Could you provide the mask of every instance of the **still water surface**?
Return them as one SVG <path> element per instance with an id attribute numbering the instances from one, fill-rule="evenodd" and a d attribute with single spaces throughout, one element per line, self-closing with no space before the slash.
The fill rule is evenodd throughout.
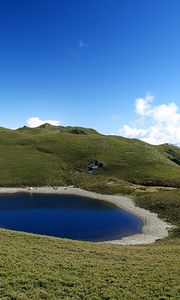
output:
<path id="1" fill-rule="evenodd" d="M 0 227 L 3 228 L 47 235 L 78 240 L 89 241 L 104 241 L 118 239 L 123 237 L 141 232 L 143 223 L 139 218 L 132 214 L 115 206 L 116 205 L 103 201 L 80 196 L 70 195 L 44 194 L 16 193 L 18 194 L 0 194 Z"/>

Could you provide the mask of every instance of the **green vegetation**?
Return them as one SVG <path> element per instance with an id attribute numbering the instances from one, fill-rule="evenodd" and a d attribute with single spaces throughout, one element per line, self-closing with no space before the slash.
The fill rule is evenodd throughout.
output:
<path id="1" fill-rule="evenodd" d="M 169 159 L 179 165 L 180 165 L 180 148 L 172 145 L 166 144 L 162 145 L 158 146 L 158 147 L 161 152 L 162 153 Z"/>
<path id="2" fill-rule="evenodd" d="M 26 127 L 16 130 L 12 130 L 0 128 L 0 186 L 45 185 L 73 185 L 82 187 L 86 189 L 99 190 L 105 187 L 106 192 L 121 192 L 123 185 L 130 186 L 133 184 L 180 187 L 180 168 L 178 164 L 172 160 L 172 151 L 173 153 L 173 159 L 178 161 L 179 157 L 179 148 L 175 151 L 173 146 L 168 145 L 168 149 L 172 149 L 171 156 L 160 147 L 150 145 L 138 140 L 128 139 L 116 136 L 107 136 L 99 134 L 95 130 L 76 127 L 70 127 L 54 126 L 45 124 L 37 128 L 30 128 Z M 103 162 L 108 168 L 104 171 L 100 171 L 90 175 L 87 171 L 87 165 L 90 160 L 98 160 Z"/>
<path id="3" fill-rule="evenodd" d="M 0 231 L 1 245 L 0 258 L 1 274 L 0 299 L 5 300 L 26 300 L 31 299 L 35 300 L 48 299 L 52 300 L 59 299 L 130 299 L 179 299 L 179 278 L 180 263 L 179 256 L 180 242 L 157 244 L 146 246 L 122 246 L 103 244 L 97 244 L 64 240 L 28 234 Z"/>
<path id="4" fill-rule="evenodd" d="M 131 140 L 114 136 L 104 136 L 91 129 L 66 127 L 56 127 L 46 124 L 38 128 L 32 129 L 26 127 L 13 131 L 8 129 L 0 128 L 0 186 L 45 185 L 73 185 L 98 192 L 112 194 L 130 194 L 138 205 L 145 208 L 158 213 L 160 217 L 177 226 L 168 237 L 152 245 L 124 246 L 110 244 L 81 242 L 10 231 L 0 230 L 0 299 L 4 300 L 79 299 L 95 300 L 114 299 L 149 299 L 179 299 L 180 290 L 180 183 L 179 148 L 170 145 L 152 146 L 137 140 Z M 87 173 L 87 163 L 91 160 L 101 160 L 108 167 L 103 171 L 98 171 L 92 174 Z"/>
<path id="5" fill-rule="evenodd" d="M 169 237 L 172 238 L 180 238 L 180 189 L 173 189 L 171 190 L 160 188 L 156 190 L 153 190 L 147 189 L 143 192 L 139 191 L 141 190 L 136 190 L 135 195 L 135 201 L 138 206 L 142 207 L 151 211 L 154 212 L 158 213 L 159 217 L 174 225 L 175 225 L 175 227 Z"/>

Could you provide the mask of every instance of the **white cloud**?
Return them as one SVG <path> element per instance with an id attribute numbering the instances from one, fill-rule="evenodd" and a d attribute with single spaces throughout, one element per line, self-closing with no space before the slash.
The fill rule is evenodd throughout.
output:
<path id="1" fill-rule="evenodd" d="M 119 134 L 120 134 L 126 137 L 134 138 L 138 138 L 142 140 L 151 144 L 157 144 L 170 143 L 175 144 L 180 146 L 180 114 L 178 111 L 178 106 L 173 102 L 165 104 L 157 105 L 153 105 L 154 95 L 148 94 L 143 98 L 139 98 L 135 100 L 135 106 L 136 114 L 143 119 L 143 128 L 130 127 L 126 124 L 119 130 Z"/>
<path id="2" fill-rule="evenodd" d="M 136 106 L 136 113 L 140 115 L 141 116 L 147 116 L 149 114 L 150 110 L 150 105 L 154 99 L 154 96 L 148 93 L 144 98 L 137 98 L 135 102 Z"/>
<path id="3" fill-rule="evenodd" d="M 137 137 L 141 137 L 141 136 L 143 137 L 147 132 L 147 130 L 145 129 L 138 129 L 134 127 L 134 128 L 131 127 L 127 125 L 124 125 L 119 131 L 119 133 L 125 136 L 133 138 Z"/>
<path id="4" fill-rule="evenodd" d="M 59 126 L 60 124 L 60 122 L 55 120 L 42 120 L 38 117 L 32 117 L 28 119 L 27 122 L 27 126 L 33 128 L 33 127 L 37 127 L 45 123 L 48 123 L 52 125 Z"/>

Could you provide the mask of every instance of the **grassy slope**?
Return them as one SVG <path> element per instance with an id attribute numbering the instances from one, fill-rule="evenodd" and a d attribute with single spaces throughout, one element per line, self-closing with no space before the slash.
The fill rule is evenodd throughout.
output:
<path id="1" fill-rule="evenodd" d="M 30 130 L 26 128 L 21 130 L 14 131 L 0 129 L 0 168 L 0 185 L 15 185 L 29 184 L 33 185 L 56 184 L 67 184 L 74 183 L 85 188 L 107 193 L 130 192 L 138 205 L 156 212 L 163 218 L 178 226 L 168 238 L 153 245 L 135 246 L 120 246 L 79 242 L 46 237 L 9 231 L 0 230 L 0 299 L 6 300 L 49 299 L 53 300 L 60 299 L 179 299 L 180 287 L 180 217 L 180 189 L 167 190 L 166 188 L 156 187 L 134 186 L 131 182 L 138 182 L 148 184 L 179 185 L 179 171 L 180 167 L 172 161 L 165 151 L 167 146 L 154 147 L 136 140 L 130 140 L 118 137 L 110 137 L 102 136 L 92 130 L 87 130 L 87 135 L 76 135 L 69 133 L 73 128 L 60 128 L 60 132 L 55 128 L 48 126 L 44 128 Z M 90 176 L 86 171 L 87 161 L 97 158 L 107 164 L 108 171 Z M 175 156 L 178 158 L 178 151 Z"/>
<path id="2" fill-rule="evenodd" d="M 19 185 L 53 185 L 74 184 L 89 189 L 97 190 L 106 187 L 107 192 L 112 192 L 112 188 L 108 184 L 109 181 L 115 181 L 114 191 L 121 192 L 121 181 L 132 183 L 148 185 L 180 186 L 180 169 L 179 165 L 173 162 L 158 148 L 137 140 L 126 139 L 121 137 L 111 136 L 104 136 L 91 129 L 77 128 L 86 134 L 72 134 L 73 128 L 69 127 L 65 128 L 50 126 L 44 128 L 38 128 L 34 129 L 24 128 L 15 131 L 4 129 L 0 129 L 0 185 L 4 186 Z M 107 165 L 107 170 L 91 176 L 87 173 L 87 162 L 92 159 L 96 159 L 100 160 Z"/>
<path id="3" fill-rule="evenodd" d="M 173 244 L 156 244 L 152 246 L 119 246 L 103 244 L 99 245 L 88 243 L 71 241 L 38 236 L 34 235 L 0 231 L 1 245 L 0 259 L 1 273 L 0 299 L 7 300 L 12 299 L 21 300 L 34 299 L 32 300 L 48 299 L 52 300 L 59 299 L 126 299 L 179 299 L 179 274 L 180 266 L 179 253 L 180 243 Z"/>
<path id="4" fill-rule="evenodd" d="M 137 189 L 134 194 L 135 201 L 137 205 L 144 208 L 154 212 L 158 213 L 159 217 L 176 226 L 169 237 L 170 239 L 175 238 L 180 238 L 180 189 L 176 189 L 170 190 L 159 188 L 159 190 L 154 191 L 150 189 L 147 189 L 143 192 Z"/>
<path id="5" fill-rule="evenodd" d="M 158 146 L 158 147 L 162 154 L 166 156 L 169 159 L 179 165 L 180 165 L 180 148 L 172 145 L 166 144 L 162 145 Z"/>

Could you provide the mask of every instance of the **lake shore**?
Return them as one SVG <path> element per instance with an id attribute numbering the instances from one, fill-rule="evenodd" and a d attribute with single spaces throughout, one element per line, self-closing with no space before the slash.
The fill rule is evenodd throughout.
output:
<path id="1" fill-rule="evenodd" d="M 124 245 L 148 244 L 153 243 L 158 240 L 164 238 L 168 236 L 168 230 L 172 228 L 173 226 L 162 220 L 156 214 L 142 208 L 135 206 L 133 200 L 126 196 L 108 195 L 103 195 L 70 186 L 68 187 L 55 187 L 57 188 L 49 187 L 44 187 L 22 188 L 0 188 L 0 194 L 7 193 L 15 193 L 22 192 L 52 194 L 62 194 L 77 195 L 92 198 L 109 202 L 114 204 L 117 206 L 134 214 L 143 220 L 144 224 L 142 229 L 142 233 L 129 236 L 123 238 L 119 240 L 114 240 L 105 242 L 103 243 L 108 243 Z"/>

